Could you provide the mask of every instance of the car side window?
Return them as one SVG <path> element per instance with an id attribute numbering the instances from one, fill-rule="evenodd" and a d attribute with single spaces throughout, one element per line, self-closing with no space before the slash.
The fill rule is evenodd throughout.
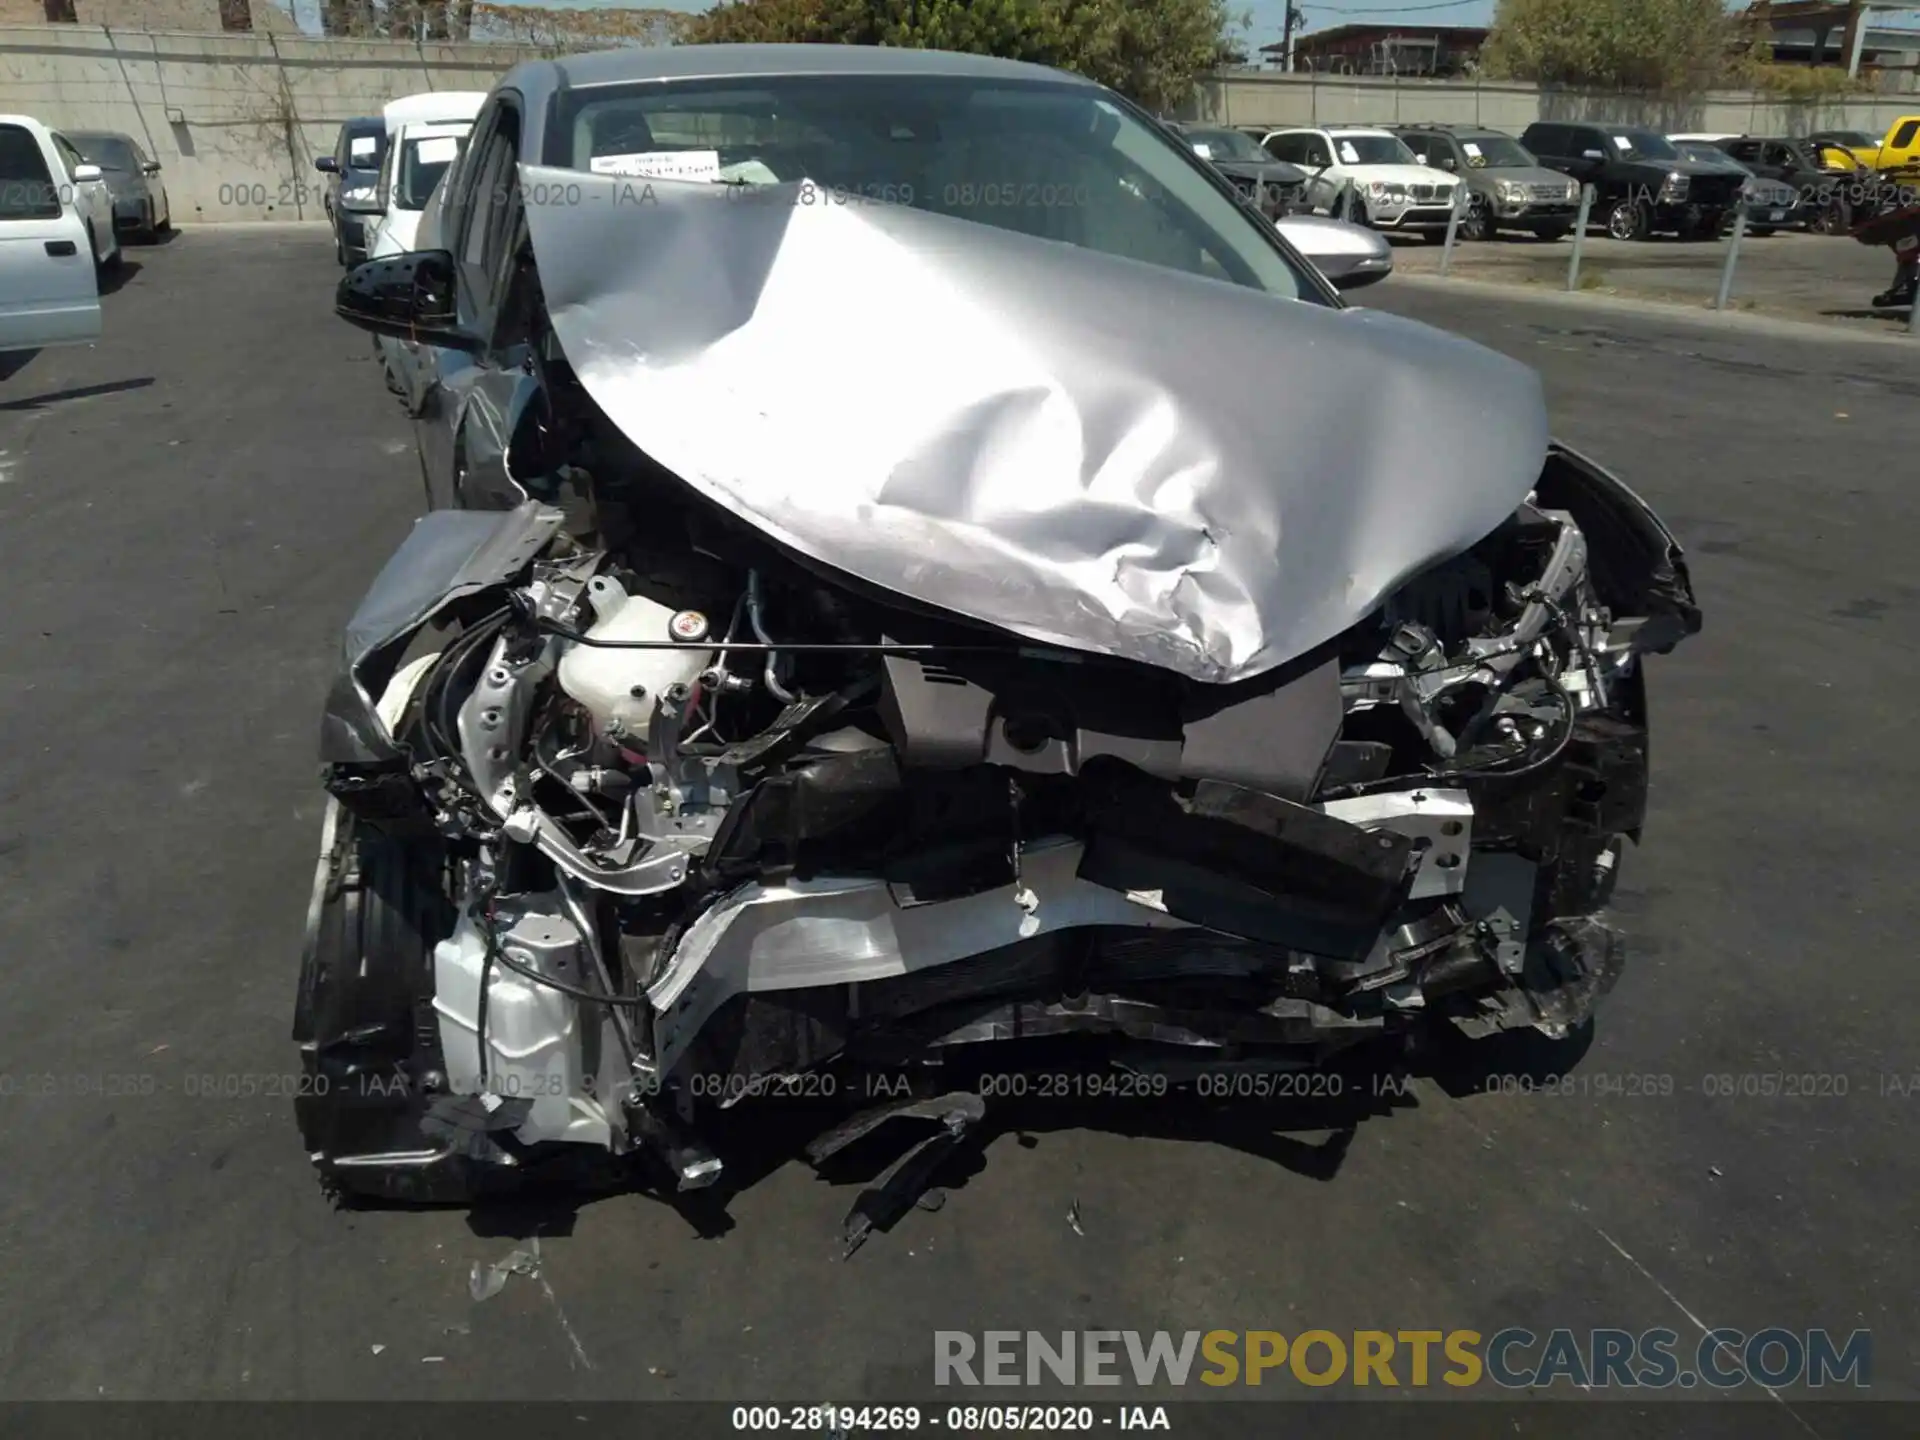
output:
<path id="1" fill-rule="evenodd" d="M 1327 140 L 1322 136 L 1316 134 L 1305 137 L 1303 149 L 1303 156 L 1306 164 L 1318 167 L 1328 167 L 1332 162 L 1332 155 Z"/>
<path id="2" fill-rule="evenodd" d="M 1762 164 L 1787 168 L 1794 168 L 1794 158 L 1790 148 L 1779 144 L 1771 144 L 1766 147 Z"/>
<path id="3" fill-rule="evenodd" d="M 1920 119 L 1909 119 L 1900 125 L 1891 142 L 1892 147 L 1904 148 L 1914 143 L 1916 134 L 1920 132 Z"/>
<path id="4" fill-rule="evenodd" d="M 70 180 L 75 178 L 76 166 L 86 162 L 74 146 L 62 135 L 54 132 L 51 136 L 58 155 Z"/>

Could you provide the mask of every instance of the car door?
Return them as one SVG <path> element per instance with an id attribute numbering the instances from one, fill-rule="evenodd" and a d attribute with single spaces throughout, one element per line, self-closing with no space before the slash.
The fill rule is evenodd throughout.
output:
<path id="1" fill-rule="evenodd" d="M 92 165 L 73 144 L 57 132 L 51 132 L 49 137 L 67 177 L 74 203 L 84 222 L 90 225 L 100 252 L 106 256 L 116 247 L 111 194 L 104 179 L 99 176 L 99 167 Z M 93 173 L 90 179 L 81 180 L 80 171 L 84 165 Z"/>
<path id="2" fill-rule="evenodd" d="M 24 125 L 0 124 L 0 353 L 92 341 L 102 332 L 98 285 L 84 226 L 65 186 L 56 179 L 57 155 Z"/>
<path id="3" fill-rule="evenodd" d="M 1920 157 L 1920 117 L 1903 117 L 1897 123 L 1882 149 L 1878 163 L 1881 168 L 1889 168 L 1895 165 L 1908 163 Z"/>
<path id="4" fill-rule="evenodd" d="M 446 247 L 455 260 L 457 316 L 462 329 L 488 342 L 477 354 L 433 347 L 426 358 L 417 420 L 430 507 L 509 508 L 524 498 L 506 472 L 510 418 L 523 402 L 520 392 L 532 384 L 522 346 L 496 341 L 501 302 L 513 246 L 522 217 L 517 168 L 521 113 L 518 97 L 503 91 L 484 109 L 463 157 L 444 226 Z"/>

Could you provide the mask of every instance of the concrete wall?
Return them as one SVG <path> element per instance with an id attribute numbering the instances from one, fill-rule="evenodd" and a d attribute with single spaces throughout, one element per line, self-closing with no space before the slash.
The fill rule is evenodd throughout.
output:
<path id="1" fill-rule="evenodd" d="M 79 24 L 127 30 L 168 30 L 207 33 L 221 31 L 219 0 L 75 0 L 75 14 Z M 255 32 L 300 33 L 290 14 L 273 0 L 253 0 L 250 11 Z M 47 23 L 44 0 L 0 0 L 0 26 L 29 26 Z"/>
<path id="2" fill-rule="evenodd" d="M 375 113 L 392 97 L 429 90 L 484 90 L 529 51 L 505 44 L 428 44 L 259 35 L 119 31 L 105 27 L 43 26 L 0 28 L 0 110 L 32 115 L 57 128 L 122 130 L 140 140 L 161 164 L 174 218 L 181 223 L 324 218 L 314 156 L 331 151 L 342 120 Z"/>
<path id="3" fill-rule="evenodd" d="M 0 110 L 31 114 L 58 128 L 122 130 L 138 138 L 161 163 L 175 219 L 180 223 L 320 218 L 321 181 L 312 159 L 331 150 L 341 121 L 374 112 L 395 96 L 427 90 L 489 89 L 500 74 L 533 51 L 506 44 L 426 44 L 264 34 L 177 33 L 92 26 L 0 26 Z M 1920 110 L 1914 97 L 1783 108 L 1750 94 L 1728 92 L 1683 105 L 1663 105 L 1635 98 L 1542 91 L 1530 85 L 1319 76 L 1248 70 L 1205 79 L 1187 117 L 1238 125 L 1467 121 L 1515 132 L 1537 119 L 1583 119 L 1655 125 L 1673 131 L 1788 133 L 1823 127 L 1883 131 L 1895 116 Z"/>
<path id="4" fill-rule="evenodd" d="M 1248 70 L 1228 72 L 1203 80 L 1197 100 L 1183 117 L 1234 125 L 1361 124 L 1431 122 L 1475 123 L 1515 133 L 1537 120 L 1582 120 L 1649 125 L 1671 132 L 1790 134 L 1823 128 L 1854 128 L 1882 134 L 1896 116 L 1920 112 L 1920 99 L 1910 96 L 1788 106 L 1749 92 L 1715 92 L 1692 102 L 1662 102 L 1628 96 L 1547 90 L 1526 83 L 1429 81 L 1375 77 L 1339 77 Z"/>

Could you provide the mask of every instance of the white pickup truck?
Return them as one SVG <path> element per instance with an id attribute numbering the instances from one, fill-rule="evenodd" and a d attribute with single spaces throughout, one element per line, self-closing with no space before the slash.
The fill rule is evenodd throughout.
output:
<path id="1" fill-rule="evenodd" d="M 119 263 L 120 251 L 113 227 L 112 199 L 101 172 L 59 134 L 31 117 L 0 114 L 0 352 L 82 343 L 98 338 L 101 326 L 97 271 Z"/>

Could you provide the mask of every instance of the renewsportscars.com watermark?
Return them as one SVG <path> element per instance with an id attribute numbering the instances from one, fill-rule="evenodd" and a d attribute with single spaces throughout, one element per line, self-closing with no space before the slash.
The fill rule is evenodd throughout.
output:
<path id="1" fill-rule="evenodd" d="M 1405 1388 L 1497 1386 L 1508 1389 L 1537 1389 L 1561 1384 L 1580 1389 L 1733 1389 L 1743 1386 L 1869 1387 L 1872 1367 L 1872 1332 L 1856 1329 L 1841 1337 L 1824 1329 L 1711 1329 L 1689 1344 L 1674 1330 L 1555 1329 L 1542 1334 L 1514 1326 L 1486 1335 L 1473 1330 L 1237 1331 L 934 1332 L 934 1377 L 936 1386 L 1150 1385 L 1260 1386 L 1264 1384 Z"/>

